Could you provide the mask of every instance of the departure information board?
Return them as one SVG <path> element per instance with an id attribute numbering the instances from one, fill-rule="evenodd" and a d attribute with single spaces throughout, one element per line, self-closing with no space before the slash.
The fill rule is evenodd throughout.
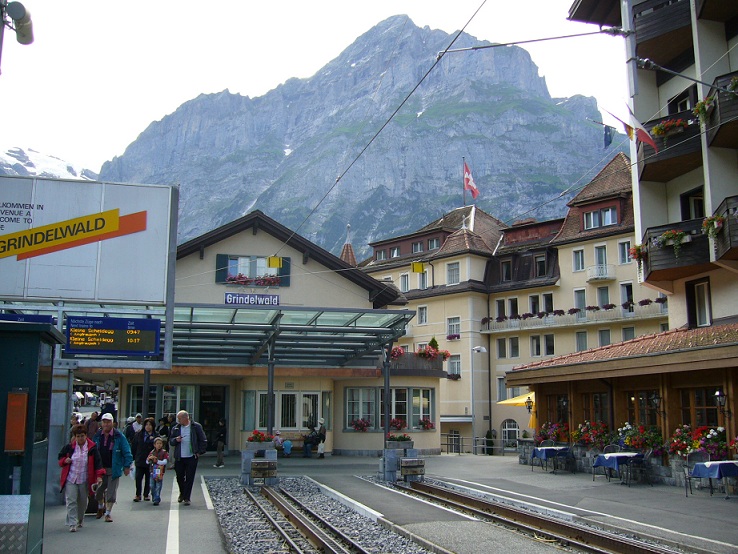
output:
<path id="1" fill-rule="evenodd" d="M 135 356 L 159 356 L 159 349 L 161 321 L 158 319 L 125 318 L 93 317 L 77 317 L 71 316 L 67 318 L 65 353 L 73 354 L 112 355 Z"/>

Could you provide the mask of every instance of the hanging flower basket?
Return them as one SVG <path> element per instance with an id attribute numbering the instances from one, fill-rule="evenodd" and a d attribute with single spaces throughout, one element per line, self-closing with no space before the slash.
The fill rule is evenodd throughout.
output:
<path id="1" fill-rule="evenodd" d="M 714 102 L 716 97 L 712 96 L 708 96 L 703 100 L 697 103 L 692 111 L 693 115 L 699 118 L 700 122 L 705 126 L 715 106 Z"/>
<path id="2" fill-rule="evenodd" d="M 681 132 L 688 126 L 688 122 L 680 118 L 681 119 L 670 119 L 663 121 L 656 125 L 651 129 L 651 133 L 653 136 L 662 138 L 664 146 L 666 146 L 668 137 Z"/>
<path id="3" fill-rule="evenodd" d="M 657 238 L 657 243 L 659 248 L 663 248 L 665 246 L 673 246 L 674 250 L 675 258 L 679 258 L 682 244 L 691 241 L 691 238 L 684 232 L 680 230 L 670 230 L 665 232 Z"/>
<path id="4" fill-rule="evenodd" d="M 707 235 L 711 238 L 715 239 L 717 235 L 723 227 L 725 222 L 725 217 L 718 215 L 713 215 L 705 218 L 702 223 L 702 232 Z"/>

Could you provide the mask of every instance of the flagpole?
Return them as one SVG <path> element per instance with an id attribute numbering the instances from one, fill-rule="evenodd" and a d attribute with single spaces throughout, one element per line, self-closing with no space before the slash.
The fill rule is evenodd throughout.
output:
<path id="1" fill-rule="evenodd" d="M 466 207 L 466 188 L 464 182 L 465 177 L 464 173 L 465 163 L 465 157 L 462 157 L 462 186 L 463 202 L 463 206 Z"/>

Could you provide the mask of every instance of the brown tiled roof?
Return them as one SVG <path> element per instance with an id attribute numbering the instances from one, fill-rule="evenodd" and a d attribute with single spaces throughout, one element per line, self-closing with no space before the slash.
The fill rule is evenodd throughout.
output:
<path id="1" fill-rule="evenodd" d="M 593 180 L 568 203 L 569 209 L 561 229 L 556 237 L 551 241 L 552 245 L 604 237 L 633 231 L 635 227 L 632 200 L 632 190 L 629 159 L 623 153 L 618 153 L 600 172 Z M 619 197 L 624 199 L 619 224 L 586 230 L 582 230 L 582 213 L 587 210 L 586 205 L 603 200 Z"/>
<path id="2" fill-rule="evenodd" d="M 493 255 L 493 249 L 485 242 L 483 238 L 466 228 L 462 228 L 449 235 L 441 247 L 430 256 L 429 259 L 439 258 L 465 252 L 475 252 Z"/>
<path id="3" fill-rule="evenodd" d="M 346 243 L 343 247 L 339 258 L 351 266 L 356 267 L 357 263 L 352 245 L 350 243 Z"/>
<path id="4" fill-rule="evenodd" d="M 564 366 L 577 364 L 601 362 L 621 358 L 635 358 L 648 355 L 674 353 L 691 349 L 724 346 L 738 343 L 738 323 L 733 323 L 693 329 L 676 329 L 657 334 L 644 335 L 628 341 L 560 356 L 541 361 L 514 367 L 512 371 L 540 369 L 557 366 Z"/>

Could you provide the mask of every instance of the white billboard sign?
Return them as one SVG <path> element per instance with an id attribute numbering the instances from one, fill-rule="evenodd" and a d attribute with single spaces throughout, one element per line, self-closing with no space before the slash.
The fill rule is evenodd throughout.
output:
<path id="1" fill-rule="evenodd" d="M 141 303 L 165 305 L 167 292 L 170 249 L 174 250 L 177 202 L 177 189 L 167 186 L 115 184 L 90 181 L 78 181 L 0 176 L 0 297 L 23 299 L 60 299 L 74 301 Z"/>

